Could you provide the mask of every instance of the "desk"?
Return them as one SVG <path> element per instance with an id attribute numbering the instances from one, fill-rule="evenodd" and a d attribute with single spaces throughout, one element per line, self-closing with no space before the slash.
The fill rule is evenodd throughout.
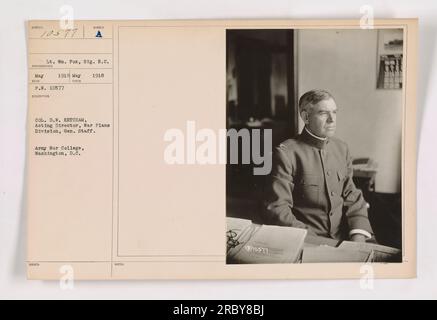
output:
<path id="1" fill-rule="evenodd" d="M 377 262 L 401 262 L 401 254 L 400 250 L 393 248 L 370 243 L 359 243 L 348 241 L 344 241 L 306 234 L 306 230 L 290 227 L 284 227 L 254 224 L 249 220 L 245 219 L 227 218 L 227 233 L 233 234 L 232 239 L 228 238 L 227 242 L 233 244 L 228 250 L 228 254 L 227 259 L 228 263 L 308 263 L 336 263 L 347 262 L 354 263 Z M 250 249 L 245 251 L 246 247 Z"/>

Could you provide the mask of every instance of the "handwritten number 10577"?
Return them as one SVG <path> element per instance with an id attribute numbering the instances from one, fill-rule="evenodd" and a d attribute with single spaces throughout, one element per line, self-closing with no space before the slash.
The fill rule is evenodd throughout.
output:
<path id="1" fill-rule="evenodd" d="M 71 29 L 51 30 L 45 31 L 41 34 L 40 38 L 62 38 L 66 39 L 67 38 L 74 38 L 74 37 L 78 30 L 77 28 L 73 28 L 75 29 Z"/>

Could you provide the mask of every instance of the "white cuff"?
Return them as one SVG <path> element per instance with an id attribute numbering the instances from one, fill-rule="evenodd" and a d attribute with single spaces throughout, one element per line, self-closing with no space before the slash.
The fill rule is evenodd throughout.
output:
<path id="1" fill-rule="evenodd" d="M 368 231 L 361 229 L 352 229 L 349 233 L 349 235 L 350 237 L 355 234 L 361 234 L 367 237 L 367 238 L 371 238 L 372 236 Z"/>

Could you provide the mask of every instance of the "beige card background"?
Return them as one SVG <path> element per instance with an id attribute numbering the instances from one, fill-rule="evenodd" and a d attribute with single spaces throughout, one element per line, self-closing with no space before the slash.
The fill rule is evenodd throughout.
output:
<path id="1" fill-rule="evenodd" d="M 34 86 L 29 83 L 28 208 L 28 275 L 30 279 L 60 279 L 60 268 L 65 265 L 73 266 L 76 279 L 207 279 L 245 279 L 360 278 L 363 270 L 361 264 L 261 265 L 225 265 L 225 165 L 168 165 L 163 161 L 165 131 L 174 127 L 185 131 L 186 121 L 196 120 L 197 129 L 210 128 L 216 131 L 225 127 L 225 33 L 227 28 L 359 28 L 359 21 L 274 21 L 76 21 L 79 30 L 83 30 L 82 38 L 71 40 L 42 40 L 38 37 L 40 30 L 32 27 L 59 28 L 57 21 L 29 21 L 29 68 L 38 53 L 99 54 L 112 56 L 110 83 L 66 85 L 63 93 L 55 93 L 48 99 L 33 99 Z M 372 264 L 375 276 L 387 278 L 414 277 L 416 268 L 415 167 L 415 131 L 417 20 L 380 20 L 374 22 L 377 28 L 404 28 L 406 79 L 403 129 L 403 180 L 404 262 L 400 264 Z M 86 117 L 89 121 L 111 123 L 110 129 L 83 136 L 46 136 L 33 134 L 34 118 L 39 117 L 71 117 Z M 32 154 L 35 146 L 53 144 L 82 145 L 86 151 L 78 158 L 37 157 Z M 93 29 L 97 24 L 105 30 L 104 39 L 92 40 Z"/>

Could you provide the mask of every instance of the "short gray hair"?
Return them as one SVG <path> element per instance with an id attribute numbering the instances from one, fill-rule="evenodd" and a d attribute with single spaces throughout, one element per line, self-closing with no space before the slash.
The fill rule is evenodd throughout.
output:
<path id="1" fill-rule="evenodd" d="M 327 91 L 325 90 L 315 89 L 307 92 L 303 94 L 299 100 L 299 115 L 303 110 L 308 111 L 308 106 L 317 104 L 321 101 L 328 100 L 330 99 L 335 100 L 333 96 Z"/>

